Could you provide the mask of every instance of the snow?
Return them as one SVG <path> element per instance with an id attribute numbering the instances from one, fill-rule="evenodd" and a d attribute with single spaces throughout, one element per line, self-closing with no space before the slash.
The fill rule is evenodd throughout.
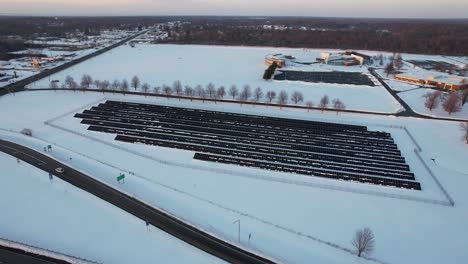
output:
<path id="1" fill-rule="evenodd" d="M 373 258 L 386 263 L 458 263 L 468 261 L 468 253 L 465 249 L 468 239 L 468 227 L 465 220 L 468 216 L 467 194 L 464 186 L 468 184 L 466 160 L 468 147 L 462 143 L 458 123 L 411 118 L 350 114 L 321 113 L 317 111 L 310 111 L 230 104 L 194 102 L 97 93 L 37 91 L 29 91 L 0 97 L 0 129 L 19 131 L 25 127 L 33 129 L 34 139 L 6 131 L 0 131 L 0 136 L 40 150 L 48 143 L 54 143 L 53 156 L 108 183 L 223 239 L 237 243 L 237 225 L 232 222 L 241 219 L 241 246 L 287 263 L 371 263 L 350 254 L 347 250 L 351 249 L 350 240 L 357 229 L 368 226 L 375 232 L 377 245 Z M 191 152 L 117 142 L 109 135 L 88 131 L 73 114 L 107 99 L 124 100 L 283 117 L 368 125 L 370 129 L 390 131 L 423 189 L 421 192 L 315 178 L 232 166 L 211 164 L 190 160 Z M 455 201 L 455 207 L 439 205 L 445 198 L 413 152 L 415 145 L 400 126 L 405 126 L 422 148 L 422 157 Z M 125 184 L 117 184 L 114 176 L 122 172 L 126 173 L 128 178 Z M 25 116 L 24 109 L 34 109 Z M 52 125 L 44 125 L 48 119 Z"/>
<path id="2" fill-rule="evenodd" d="M 28 41 L 26 42 L 38 45 L 51 46 L 47 48 L 35 48 L 14 52 L 11 53 L 16 54 L 43 54 L 50 57 L 54 57 L 64 55 L 75 54 L 77 56 L 65 58 L 65 60 L 43 64 L 40 69 L 33 69 L 31 63 L 33 57 L 26 57 L 8 60 L 11 65 L 7 67 L 0 67 L 0 70 L 7 74 L 7 76 L 13 77 L 15 72 L 19 77 L 2 81 L 3 78 L 0 78 L 0 89 L 10 84 L 37 74 L 41 70 L 47 70 L 55 67 L 72 60 L 85 56 L 105 47 L 112 45 L 134 34 L 139 33 L 136 31 L 131 31 L 113 30 L 111 31 L 102 31 L 99 36 L 91 36 L 87 37 L 81 36 L 50 40 L 44 39 Z M 84 38 L 81 42 L 77 37 Z M 61 49 L 70 49 L 70 51 L 60 50 Z"/>
<path id="3" fill-rule="evenodd" d="M 31 63 L 32 57 L 25 57 L 16 59 L 12 59 L 8 61 L 10 65 L 2 66 L 0 67 L 5 74 L 9 76 L 13 77 L 16 71 L 18 78 L 15 78 L 8 81 L 0 81 L 0 89 L 12 83 L 29 77 L 34 75 L 38 73 L 42 70 L 50 69 L 70 61 L 84 56 L 92 53 L 96 51 L 95 49 L 85 49 L 73 51 L 60 51 L 54 50 L 47 48 L 42 49 L 34 49 L 19 51 L 14 53 L 20 54 L 24 53 L 29 54 L 41 53 L 48 56 L 53 57 L 64 55 L 68 55 L 73 53 L 77 56 L 65 58 L 63 61 L 59 61 L 47 63 L 41 66 L 41 69 L 33 69 Z"/>
<path id="4" fill-rule="evenodd" d="M 73 256 L 83 258 L 101 263 L 153 263 L 157 262 L 172 263 L 220 263 L 221 261 L 153 227 L 148 231 L 143 221 L 55 177 L 50 181 L 47 173 L 40 170 L 24 162 L 17 163 L 16 158 L 0 152 L 0 162 L 2 169 L 0 191 L 0 209 L 3 213 L 0 219 L 0 237 Z"/>
<path id="5" fill-rule="evenodd" d="M 245 85 L 250 85 L 251 88 L 262 87 L 265 94 L 268 89 L 278 92 L 285 89 L 290 95 L 295 91 L 303 92 L 304 98 L 304 103 L 310 100 L 317 104 L 322 96 L 326 94 L 332 99 L 337 98 L 344 102 L 348 109 L 393 113 L 399 112 L 401 108 L 398 102 L 381 86 L 370 86 L 299 82 L 295 81 L 264 81 L 262 77 L 265 69 L 264 58 L 267 54 L 275 54 L 280 53 L 295 56 L 298 60 L 309 61 L 320 56 L 320 50 L 289 49 L 283 48 L 233 47 L 185 45 L 137 45 L 134 49 L 129 46 L 122 46 L 30 85 L 30 88 L 40 88 L 49 87 L 50 80 L 60 80 L 63 84 L 64 78 L 69 75 L 79 82 L 83 74 L 91 74 L 94 79 L 113 81 L 115 79 L 126 79 L 130 81 L 133 76 L 138 75 L 142 83 L 148 82 L 152 87 L 165 84 L 170 85 L 176 80 L 180 80 L 182 84 L 194 87 L 199 84 L 206 85 L 210 82 L 214 83 L 217 87 L 222 85 L 228 88 L 232 85 L 236 85 L 240 90 Z M 314 71 L 319 70 L 357 71 L 367 73 L 367 68 L 363 67 L 321 66 L 315 64 L 310 66 L 295 64 L 290 70 L 298 69 Z"/>
<path id="6" fill-rule="evenodd" d="M 450 115 L 443 109 L 442 102 L 440 102 L 437 108 L 431 111 L 424 106 L 425 99 L 423 96 L 430 92 L 434 92 L 430 89 L 426 89 L 423 88 L 399 93 L 399 96 L 406 102 L 407 102 L 414 111 L 428 116 L 449 118 L 460 119 L 468 120 L 468 104 L 465 104 L 462 108 L 460 112 L 454 113 Z"/>

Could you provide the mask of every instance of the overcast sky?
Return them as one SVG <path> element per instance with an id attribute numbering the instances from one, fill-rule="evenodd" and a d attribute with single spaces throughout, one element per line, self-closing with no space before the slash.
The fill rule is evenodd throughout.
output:
<path id="1" fill-rule="evenodd" d="M 468 18 L 468 0 L 345 0 L 209 0 L 0 0 L 0 14 L 5 15 L 232 15 L 265 16 L 269 15 L 339 17 L 378 17 L 433 18 Z"/>

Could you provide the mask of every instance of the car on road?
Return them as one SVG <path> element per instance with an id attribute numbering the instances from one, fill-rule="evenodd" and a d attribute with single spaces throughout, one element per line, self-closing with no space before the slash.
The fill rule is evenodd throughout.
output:
<path id="1" fill-rule="evenodd" d="M 56 172 L 62 174 L 66 171 L 62 168 L 60 167 L 59 167 L 55 169 Z"/>

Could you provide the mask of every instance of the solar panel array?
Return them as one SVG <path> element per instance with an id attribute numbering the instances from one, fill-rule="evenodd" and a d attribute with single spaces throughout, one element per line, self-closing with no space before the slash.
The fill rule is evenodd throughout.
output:
<path id="1" fill-rule="evenodd" d="M 274 78 L 276 80 L 280 80 L 301 81 L 315 83 L 328 83 L 345 84 L 362 85 L 371 86 L 375 86 L 374 82 L 369 78 L 369 76 L 360 72 L 344 72 L 340 71 L 322 72 L 315 72 L 293 71 L 280 71 L 280 73 L 275 75 Z"/>
<path id="2" fill-rule="evenodd" d="M 370 131 L 364 126 L 298 120 L 252 115 L 136 103 L 114 101 L 107 101 L 75 115 L 84 124 L 89 125 L 88 130 L 105 133 L 116 134 L 115 140 L 132 143 L 141 143 L 151 145 L 192 151 L 196 152 L 193 159 L 227 164 L 334 179 L 410 189 L 421 190 L 420 184 L 416 182 L 414 176 L 390 134 L 385 132 Z"/>

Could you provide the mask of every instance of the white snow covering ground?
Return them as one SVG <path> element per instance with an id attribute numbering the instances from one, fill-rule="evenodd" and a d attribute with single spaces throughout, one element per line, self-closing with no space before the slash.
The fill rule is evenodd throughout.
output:
<path id="1" fill-rule="evenodd" d="M 17 159 L 0 151 L 0 165 L 2 169 L 0 191 L 0 237 L 6 238 L 45 249 L 102 263 L 221 263 L 222 261 L 183 242 L 153 227 L 148 230 L 143 221 L 55 177 L 50 181 L 47 173 L 36 168 L 24 162 L 17 163 Z"/>
<path id="2" fill-rule="evenodd" d="M 443 109 L 442 102 L 440 102 L 437 108 L 431 111 L 424 106 L 425 99 L 423 96 L 428 93 L 433 91 L 429 89 L 417 89 L 415 90 L 402 92 L 398 95 L 406 102 L 407 102 L 414 111 L 428 116 L 441 117 L 450 118 L 454 118 L 468 120 L 468 104 L 466 104 L 462 107 L 460 112 L 453 113 L 450 115 Z"/>
<path id="3" fill-rule="evenodd" d="M 55 148 L 51 155 L 104 181 L 223 239 L 237 243 L 237 226 L 234 221 L 241 219 L 241 246 L 286 263 L 375 263 L 352 255 L 346 250 L 351 249 L 350 240 L 357 229 L 368 226 L 374 231 L 377 242 L 373 258 L 386 263 L 462 263 L 468 261 L 468 225 L 466 221 L 468 210 L 466 186 L 468 182 L 468 169 L 466 162 L 468 146 L 462 143 L 458 122 L 451 122 L 367 115 L 325 113 L 244 105 L 194 102 L 97 93 L 37 91 L 30 91 L 0 97 L 0 129 L 0 136 L 40 150 L 51 142 Z M 369 125 L 371 130 L 384 130 L 391 133 L 422 187 L 423 191 L 414 191 L 314 178 L 232 166 L 211 164 L 191 160 L 192 152 L 116 142 L 111 135 L 87 131 L 72 115 L 105 99 L 124 100 L 285 117 Z M 422 149 L 421 155 L 455 202 L 455 207 L 438 204 L 447 200 L 413 152 L 415 145 L 401 127 L 405 125 Z M 10 131 L 19 131 L 25 127 L 33 129 L 34 138 L 29 138 Z M 126 184 L 117 184 L 115 177 L 122 172 L 127 174 Z M 31 239 L 39 239 L 39 233 L 32 232 Z M 43 185 L 49 186 L 46 178 Z M 50 241 L 50 246 L 59 247 Z M 97 253 L 93 256 L 106 257 Z M 49 119 L 51 125 L 44 124 Z"/>
<path id="4" fill-rule="evenodd" d="M 228 88 L 232 85 L 236 85 L 240 89 L 245 85 L 250 85 L 252 89 L 260 86 L 264 91 L 273 90 L 278 92 L 285 89 L 290 95 L 295 91 L 301 91 L 304 96 L 304 103 L 309 100 L 317 104 L 322 96 L 326 94 L 332 99 L 337 98 L 344 102 L 348 109 L 393 113 L 401 111 L 401 105 L 381 86 L 344 85 L 340 84 L 314 83 L 309 83 L 293 81 L 264 81 L 262 77 L 266 66 L 263 60 L 267 54 L 280 53 L 296 56 L 299 60 L 315 60 L 316 57 L 320 57 L 320 50 L 313 50 L 261 47 L 236 47 L 214 46 L 184 45 L 137 45 L 134 49 L 129 46 L 122 46 L 37 82 L 33 83 L 29 88 L 48 88 L 51 80 L 59 80 L 63 82 L 66 76 L 72 76 L 78 83 L 83 74 L 91 74 L 95 79 L 112 81 L 126 79 L 130 81 L 133 76 L 138 75 L 142 83 L 148 82 L 152 87 L 165 84 L 170 85 L 176 80 L 180 80 L 182 84 L 194 87 L 199 84 L 204 86 L 211 82 L 217 87 L 222 85 Z M 352 67 L 311 65 L 311 66 L 295 64 L 290 70 L 321 71 L 354 71 L 367 73 L 367 68 L 358 66 Z"/>
<path id="5" fill-rule="evenodd" d="M 64 55 L 68 55 L 73 53 L 77 55 L 73 57 L 69 57 L 62 61 L 51 62 L 44 65 L 39 69 L 34 69 L 31 64 L 32 57 L 29 58 L 25 57 L 17 59 L 12 59 L 8 61 L 8 65 L 1 66 L 0 69 L 8 76 L 14 76 L 15 71 L 18 77 L 7 81 L 0 81 L 0 90 L 11 83 L 16 82 L 34 75 L 39 73 L 41 69 L 42 70 L 47 70 L 58 66 L 65 63 L 79 58 L 94 52 L 97 50 L 95 49 L 84 49 L 73 51 L 58 51 L 45 48 L 43 49 L 34 49 L 19 51 L 14 53 L 20 54 L 24 53 L 31 54 L 39 53 L 48 56 L 52 57 Z"/>
<path id="6" fill-rule="evenodd" d="M 377 69 L 377 73 L 383 77 L 385 82 L 389 85 L 392 90 L 400 92 L 397 94 L 402 99 L 411 107 L 413 111 L 428 116 L 448 118 L 468 120 L 468 104 L 465 104 L 462 108 L 460 112 L 454 113 L 450 115 L 443 109 L 442 102 L 440 102 L 437 108 L 432 111 L 428 110 L 424 105 L 425 99 L 423 96 L 428 93 L 434 92 L 433 89 L 426 88 L 422 88 L 417 85 L 393 79 L 392 75 L 387 76 L 382 69 Z M 429 57 L 426 59 L 433 59 L 437 60 L 437 56 L 431 57 L 427 55 L 422 58 Z M 435 71 L 434 74 L 438 74 Z"/>

